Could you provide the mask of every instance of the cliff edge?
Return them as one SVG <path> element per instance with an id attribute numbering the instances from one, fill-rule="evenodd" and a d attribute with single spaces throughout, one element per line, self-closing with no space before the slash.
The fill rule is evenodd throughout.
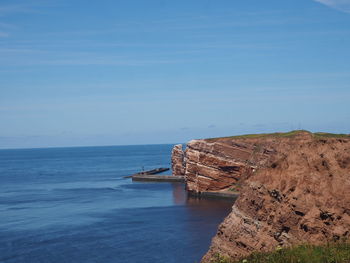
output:
<path id="1" fill-rule="evenodd" d="M 209 262 L 214 255 L 218 254 L 236 259 L 249 254 L 254 251 L 271 251 L 277 246 L 287 246 L 306 242 L 316 244 L 343 238 L 349 238 L 350 234 L 350 137 L 346 135 L 313 134 L 305 131 L 299 131 L 287 134 L 282 134 L 247 136 L 206 140 L 207 142 L 234 145 L 244 145 L 247 152 L 244 164 L 251 170 L 242 185 L 239 197 L 233 206 L 232 211 L 220 226 L 208 252 L 201 262 Z M 257 149 L 255 159 L 248 159 L 252 154 L 252 149 Z M 235 161 L 240 152 L 230 151 Z M 220 181 L 221 177 L 216 179 Z M 225 181 L 225 177 L 221 178 Z"/>
<path id="2" fill-rule="evenodd" d="M 218 254 L 236 259 L 243 257 L 254 251 L 271 251 L 277 246 L 287 246 L 306 242 L 314 244 L 350 237 L 350 136 L 319 133 L 314 134 L 306 131 L 296 131 L 288 133 L 251 135 L 192 141 L 188 143 L 185 153 L 185 173 L 187 180 L 187 187 L 189 191 L 199 194 L 203 191 L 221 191 L 238 190 L 240 194 L 234 205 L 230 214 L 219 227 L 208 252 L 203 258 L 202 262 L 209 262 L 213 256 Z"/>

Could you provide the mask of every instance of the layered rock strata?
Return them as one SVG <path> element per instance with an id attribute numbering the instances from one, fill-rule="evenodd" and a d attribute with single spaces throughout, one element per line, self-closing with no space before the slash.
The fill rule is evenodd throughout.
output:
<path id="1" fill-rule="evenodd" d="M 201 192 L 212 191 L 237 190 L 245 179 L 249 178 L 257 168 L 264 165 L 275 152 L 266 145 L 256 145 L 253 143 L 242 141 L 235 141 L 228 139 L 213 139 L 211 140 L 193 140 L 188 143 L 186 149 L 186 157 L 185 172 L 187 180 L 187 189 L 193 193 L 200 194 Z"/>
<path id="2" fill-rule="evenodd" d="M 306 242 L 313 244 L 323 243 L 329 241 L 350 237 L 350 137 L 338 138 L 319 137 L 307 132 L 301 132 L 291 137 L 267 137 L 247 139 L 218 139 L 213 142 L 194 141 L 190 143 L 186 152 L 188 160 L 186 164 L 186 172 L 189 180 L 188 185 L 194 189 L 209 189 L 225 187 L 235 180 L 231 178 L 244 174 L 236 171 L 250 171 L 244 183 L 239 197 L 233 206 L 232 211 L 220 226 L 208 252 L 201 262 L 209 262 L 214 255 L 218 254 L 236 259 L 249 254 L 254 251 L 272 251 L 277 245 L 287 246 Z M 217 170 L 223 163 L 228 166 L 237 167 L 228 173 L 218 172 L 215 176 L 207 171 Z M 255 160 L 251 161 L 253 145 L 262 150 Z M 221 158 L 213 158 L 214 154 Z"/>
<path id="3" fill-rule="evenodd" d="M 172 160 L 171 158 L 172 164 L 172 174 L 175 176 L 184 176 L 185 174 L 185 160 L 184 152 L 182 148 L 182 144 L 177 144 L 179 145 L 175 145 L 172 150 Z"/>

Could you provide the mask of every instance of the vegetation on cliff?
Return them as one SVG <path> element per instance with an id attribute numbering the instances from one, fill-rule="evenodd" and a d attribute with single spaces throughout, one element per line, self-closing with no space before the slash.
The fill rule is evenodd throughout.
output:
<path id="1" fill-rule="evenodd" d="M 208 140 L 212 140 L 224 138 L 235 139 L 241 139 L 260 138 L 264 138 L 273 137 L 278 138 L 289 137 L 293 137 L 302 133 L 307 133 L 313 135 L 314 138 L 350 138 L 350 134 L 339 134 L 331 133 L 319 132 L 313 133 L 309 131 L 305 130 L 293 130 L 295 131 L 285 132 L 268 133 L 254 134 L 249 134 L 233 136 L 206 139 Z"/>
<path id="2" fill-rule="evenodd" d="M 276 247 L 275 251 L 268 253 L 254 253 L 248 257 L 244 258 L 240 260 L 232 260 L 228 258 L 216 254 L 210 263 L 350 263 L 350 242 L 338 242 L 336 243 L 332 243 L 321 246 L 311 245 L 303 245 L 287 248 Z"/>

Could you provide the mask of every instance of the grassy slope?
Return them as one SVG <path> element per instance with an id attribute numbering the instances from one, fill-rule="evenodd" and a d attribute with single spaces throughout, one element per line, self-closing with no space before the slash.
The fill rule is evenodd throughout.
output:
<path id="1" fill-rule="evenodd" d="M 338 243 L 333 243 L 322 246 L 303 245 L 284 249 L 277 247 L 274 252 L 266 253 L 254 253 L 248 257 L 237 261 L 233 261 L 227 258 L 217 255 L 210 263 L 350 263 L 350 242 L 336 242 Z"/>
<path id="2" fill-rule="evenodd" d="M 276 137 L 274 138 L 287 137 L 292 137 L 301 133 L 308 133 L 312 134 L 315 138 L 350 138 L 350 134 L 340 134 L 328 133 L 320 132 L 312 133 L 308 131 L 304 130 L 295 130 L 288 132 L 282 133 L 276 132 L 278 133 L 271 133 L 255 134 L 251 134 L 241 135 L 235 136 L 221 137 L 222 138 L 239 139 L 259 138 Z M 210 138 L 206 140 L 211 140 L 220 139 L 220 138 Z"/>

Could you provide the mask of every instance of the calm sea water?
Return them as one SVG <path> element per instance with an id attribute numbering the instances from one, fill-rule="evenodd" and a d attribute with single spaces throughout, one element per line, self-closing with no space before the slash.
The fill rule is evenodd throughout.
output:
<path id="1" fill-rule="evenodd" d="M 77 262 L 121 263 L 174 262 L 193 263 L 199 260 L 208 248 L 212 237 L 215 233 L 218 225 L 230 211 L 233 202 L 220 200 L 200 200 L 187 198 L 183 183 L 134 183 L 129 179 L 122 178 L 140 170 L 143 165 L 146 169 L 169 166 L 172 145 L 148 145 L 142 146 L 91 147 L 39 149 L 0 150 L 0 262 L 50 263 Z"/>

